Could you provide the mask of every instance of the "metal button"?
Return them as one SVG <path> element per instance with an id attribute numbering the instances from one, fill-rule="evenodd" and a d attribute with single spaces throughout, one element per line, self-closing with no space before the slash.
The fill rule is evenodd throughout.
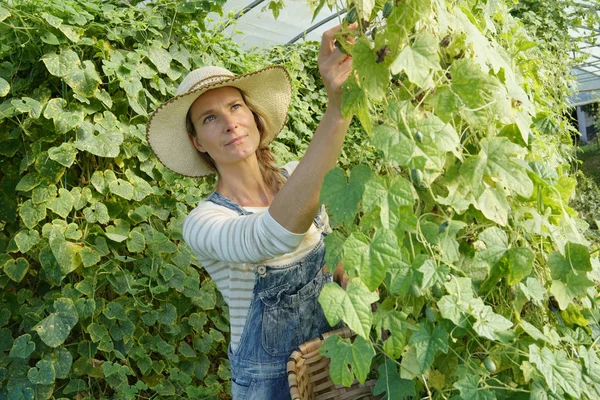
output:
<path id="1" fill-rule="evenodd" d="M 264 265 L 259 265 L 257 268 L 257 273 L 261 276 L 263 277 L 266 276 L 266 266 Z"/>

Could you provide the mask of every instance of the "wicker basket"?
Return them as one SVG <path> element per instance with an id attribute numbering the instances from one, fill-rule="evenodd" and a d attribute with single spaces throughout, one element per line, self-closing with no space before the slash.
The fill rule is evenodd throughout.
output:
<path id="1" fill-rule="evenodd" d="M 317 338 L 300 345 L 298 350 L 294 351 L 290 357 L 287 364 L 288 381 L 292 400 L 328 400 L 333 399 L 337 400 L 362 399 L 379 399 L 383 396 L 375 396 L 371 394 L 376 381 L 371 379 L 363 384 L 356 382 L 351 387 L 346 387 L 334 384 L 329 375 L 329 367 L 330 359 L 321 355 L 320 350 L 321 345 L 330 335 L 337 334 L 344 339 L 355 335 L 349 328 L 345 327 L 334 331 L 325 333 L 322 338 Z"/>

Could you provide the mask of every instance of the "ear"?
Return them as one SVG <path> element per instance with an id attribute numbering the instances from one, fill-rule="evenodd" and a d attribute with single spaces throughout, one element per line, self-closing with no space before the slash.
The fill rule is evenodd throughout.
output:
<path id="1" fill-rule="evenodd" d="M 189 135 L 189 137 L 192 143 L 197 150 L 203 153 L 205 153 L 207 152 L 204 147 L 200 144 L 197 137 Z"/>

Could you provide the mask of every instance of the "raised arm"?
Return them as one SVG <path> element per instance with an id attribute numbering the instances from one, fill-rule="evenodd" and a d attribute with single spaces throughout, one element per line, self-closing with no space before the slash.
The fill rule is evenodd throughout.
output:
<path id="1" fill-rule="evenodd" d="M 328 97 L 327 109 L 316 130 L 304 156 L 289 179 L 271 203 L 269 210 L 270 216 L 284 228 L 293 233 L 303 233 L 308 230 L 319 207 L 319 196 L 324 178 L 328 171 L 334 168 L 343 144 L 344 138 L 350 124 L 350 120 L 343 117 L 341 111 L 342 85 L 350 73 L 352 61 L 351 57 L 342 53 L 334 45 L 335 34 L 340 30 L 339 26 L 326 31 L 323 35 L 318 59 L 319 69 Z"/>

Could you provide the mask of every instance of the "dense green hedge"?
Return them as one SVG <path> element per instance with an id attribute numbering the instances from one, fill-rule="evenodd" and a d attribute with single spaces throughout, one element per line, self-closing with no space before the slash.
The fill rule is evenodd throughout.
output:
<path id="1" fill-rule="evenodd" d="M 0 398 L 16 399 L 79 398 L 141 398 L 172 396 L 188 398 L 227 397 L 229 370 L 226 354 L 229 327 L 227 307 L 204 271 L 198 267 L 181 237 L 181 224 L 186 213 L 212 188 L 212 181 L 183 178 L 165 169 L 152 155 L 145 138 L 146 117 L 158 104 L 173 95 L 179 80 L 188 70 L 204 65 L 223 65 L 238 74 L 274 63 L 284 63 L 292 74 L 295 97 L 288 124 L 274 148 L 283 163 L 305 149 L 323 109 L 324 93 L 319 85 L 316 64 L 316 43 L 247 54 L 224 36 L 203 32 L 201 23 L 208 11 L 220 11 L 220 1 L 158 2 L 143 6 L 94 0 L 55 2 L 30 0 L 0 3 L 0 169 L 0 289 Z"/>

